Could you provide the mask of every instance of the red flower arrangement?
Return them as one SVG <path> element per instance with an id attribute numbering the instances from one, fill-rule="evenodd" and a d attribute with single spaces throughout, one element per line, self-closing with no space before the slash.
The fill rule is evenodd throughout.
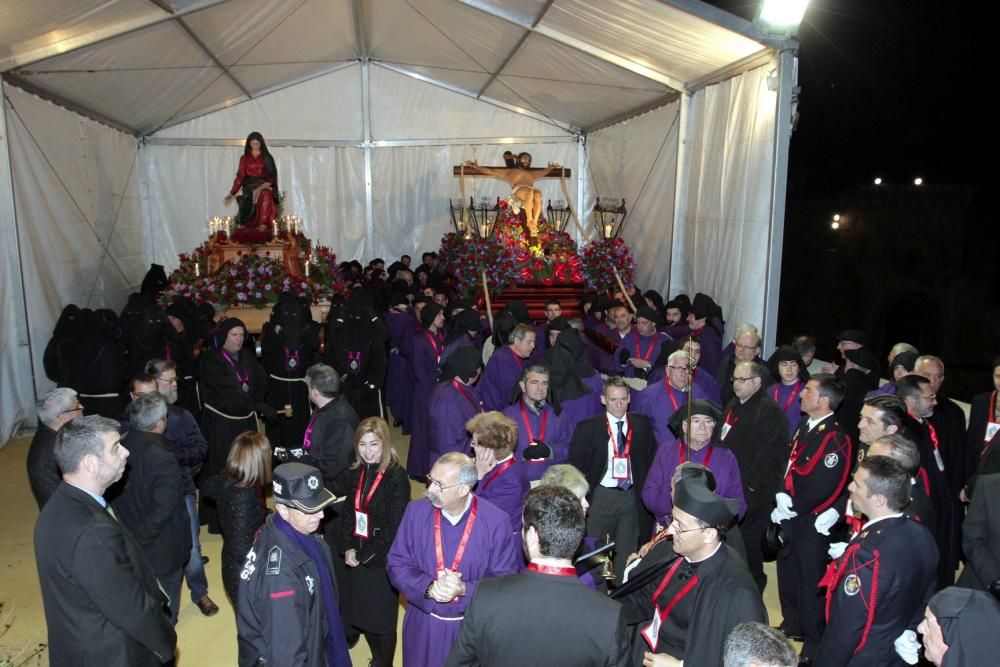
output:
<path id="1" fill-rule="evenodd" d="M 626 289 L 632 288 L 635 272 L 635 264 L 633 255 L 621 237 L 613 239 L 602 239 L 589 242 L 582 252 L 583 270 L 588 287 L 600 293 L 606 293 L 619 290 L 612 266 L 617 269 Z"/>
<path id="2" fill-rule="evenodd" d="M 468 295 L 481 285 L 481 271 L 486 270 L 490 288 L 498 291 L 518 283 L 541 283 L 546 285 L 578 283 L 583 281 L 582 267 L 576 244 L 568 234 L 556 230 L 543 219 L 539 218 L 538 235 L 532 239 L 526 235 L 521 218 L 510 210 L 506 202 L 501 200 L 500 205 L 501 211 L 496 221 L 494 232 L 487 238 L 469 237 L 456 233 L 449 233 L 443 239 L 439 253 L 439 262 L 444 271 L 452 275 L 457 289 Z"/>
<path id="3" fill-rule="evenodd" d="M 339 271 L 336 254 L 327 246 L 317 245 L 313 248 L 310 266 L 309 282 L 313 292 L 313 299 L 314 303 L 321 301 L 331 301 L 335 295 L 348 296 L 349 290 Z"/>

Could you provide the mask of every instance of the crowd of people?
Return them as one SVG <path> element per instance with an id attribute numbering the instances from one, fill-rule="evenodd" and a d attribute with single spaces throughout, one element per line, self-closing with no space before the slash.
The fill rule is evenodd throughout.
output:
<path id="1" fill-rule="evenodd" d="M 221 570 L 225 596 L 236 611 L 239 665 L 350 665 L 349 648 L 364 637 L 376 667 L 394 663 L 401 597 L 403 665 L 872 665 L 917 664 L 920 658 L 944 666 L 990 664 L 1000 645 L 1000 520 L 989 499 L 1000 490 L 1000 357 L 993 364 L 994 390 L 975 399 L 969 418 L 944 393 L 945 363 L 903 342 L 891 348 L 885 380 L 864 331 L 846 330 L 837 336 L 837 363 L 819 362 L 814 337 L 800 336 L 767 354 L 755 325 L 741 322 L 727 341 L 722 311 L 708 295 L 662 297 L 654 291 L 587 295 L 573 305 L 550 300 L 538 321 L 516 300 L 491 314 L 452 294 L 432 252 L 413 270 L 407 255 L 387 268 L 382 260 L 341 265 L 351 295 L 333 304 L 324 325 L 314 321 L 307 303 L 283 293 L 258 337 L 243 322 L 181 299 L 162 309 L 156 295 L 163 282 L 154 271 L 121 314 L 65 307 L 45 353 L 45 371 L 58 386 L 37 401 L 39 426 L 28 455 L 28 477 L 40 510 L 34 541 L 49 633 L 50 664 L 156 665 L 173 661 L 184 580 L 201 614 L 215 615 L 199 541 L 200 527 L 222 536 Z M 782 622 L 770 628 L 762 594 L 769 583 L 777 588 Z M 410 437 L 405 459 L 398 455 L 393 427 Z M 768 582 L 763 563 L 776 560 L 777 581 Z M 411 479 L 426 489 L 411 502 Z"/>

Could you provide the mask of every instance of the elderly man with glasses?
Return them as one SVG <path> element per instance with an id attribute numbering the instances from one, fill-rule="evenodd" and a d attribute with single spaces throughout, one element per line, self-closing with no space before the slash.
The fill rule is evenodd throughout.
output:
<path id="1" fill-rule="evenodd" d="M 32 493 L 40 510 L 42 509 L 62 480 L 60 471 L 54 452 L 57 433 L 65 423 L 83 414 L 83 406 L 79 401 L 76 390 L 66 387 L 60 387 L 49 391 L 37 400 L 36 406 L 38 425 L 30 446 L 27 458 L 27 472 Z"/>
<path id="2" fill-rule="evenodd" d="M 767 580 L 763 570 L 761 539 L 768 523 L 774 497 L 779 490 L 788 459 L 788 433 L 787 418 L 779 404 L 762 389 L 770 371 L 763 365 L 754 361 L 741 361 L 736 364 L 731 381 L 734 395 L 723 410 L 723 418 L 716 426 L 715 439 L 733 452 L 738 462 L 747 508 L 741 524 L 746 544 L 748 566 L 760 590 L 764 589 Z"/>
<path id="3" fill-rule="evenodd" d="M 522 561 L 507 513 L 471 492 L 479 480 L 475 460 L 460 452 L 448 452 L 436 461 L 427 477 L 428 485 L 425 498 L 411 502 L 406 510 L 387 558 L 388 574 L 393 584 L 408 601 L 403 622 L 403 667 L 439 667 L 443 665 L 457 637 L 466 608 L 479 582 L 486 578 L 513 573 L 520 569 Z"/>

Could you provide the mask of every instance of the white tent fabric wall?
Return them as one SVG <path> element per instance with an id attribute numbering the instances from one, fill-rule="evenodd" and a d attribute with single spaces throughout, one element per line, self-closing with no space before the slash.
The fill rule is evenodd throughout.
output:
<path id="1" fill-rule="evenodd" d="M 169 272 L 178 266 L 177 254 L 189 252 L 204 242 L 208 236 L 207 221 L 209 217 L 235 214 L 235 205 L 225 207 L 222 200 L 232 186 L 243 147 L 146 145 L 141 150 L 148 191 L 151 243 L 149 254 L 151 261 L 163 264 Z M 364 257 L 367 234 L 365 216 L 363 155 L 361 149 L 334 147 L 270 147 L 277 166 L 279 188 L 286 198 L 283 205 L 285 213 L 298 215 L 306 221 L 306 233 L 316 242 L 331 246 L 340 258 Z"/>
<path id="2" fill-rule="evenodd" d="M 373 204 L 376 254 L 390 261 L 397 259 L 401 254 L 437 250 L 442 236 L 452 230 L 447 199 L 461 199 L 459 178 L 452 175 L 452 167 L 474 158 L 482 165 L 503 165 L 502 154 L 505 150 L 526 151 L 532 154 L 536 166 L 544 166 L 551 162 L 561 163 L 575 171 L 579 145 L 572 141 L 558 143 L 505 145 L 491 144 L 388 148 L 375 149 L 373 153 Z M 486 198 L 493 202 L 499 197 L 506 198 L 510 193 L 510 187 L 497 179 L 466 176 L 465 181 L 466 198 Z M 553 200 L 565 200 L 559 179 L 544 179 L 535 183 L 542 192 L 544 205 Z M 567 183 L 573 206 L 576 201 L 576 177 Z M 574 226 L 570 222 L 565 231 L 574 236 Z"/>
<path id="3" fill-rule="evenodd" d="M 686 136 L 686 207 L 680 214 L 674 241 L 671 274 L 671 292 L 704 292 L 716 298 L 727 321 L 727 337 L 731 336 L 740 321 L 763 325 L 772 179 L 774 168 L 776 93 L 767 89 L 768 67 L 762 67 L 697 92 L 691 101 L 689 129 Z"/>
<path id="4" fill-rule="evenodd" d="M 674 206 L 679 128 L 680 102 L 675 102 L 658 109 L 598 131 L 587 137 L 587 154 L 590 171 L 587 207 L 588 218 L 597 197 L 625 199 L 628 212 L 623 237 L 631 248 L 637 265 L 636 283 L 644 290 L 654 289 L 668 298 L 671 246 L 674 233 Z"/>
<path id="5" fill-rule="evenodd" d="M 36 390 L 39 394 L 54 385 L 46 378 L 42 364 L 43 352 L 63 305 L 72 303 L 92 309 L 108 307 L 118 313 L 148 267 L 143 251 L 135 138 L 85 118 L 12 87 L 5 87 L 5 105 L 17 223 L 20 234 L 20 264 L 24 278 Z M 32 401 L 31 393 L 16 395 L 4 384 L 4 401 Z M 14 425 L 3 421 L 0 430 L 7 433 Z"/>
<path id="6" fill-rule="evenodd" d="M 9 138 L 4 125 L 4 108 L 0 107 L 0 246 L 0 353 L 0 387 L 4 388 L 0 394 L 0 442 L 5 442 L 14 434 L 21 423 L 34 421 L 32 374 L 27 325 L 25 321 L 23 296 L 21 285 L 17 235 L 8 158 Z M 6 86 L 0 83 L 0 92 L 6 92 Z"/>

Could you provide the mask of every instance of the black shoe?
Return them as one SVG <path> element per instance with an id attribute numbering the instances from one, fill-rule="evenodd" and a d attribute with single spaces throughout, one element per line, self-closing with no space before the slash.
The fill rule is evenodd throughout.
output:
<path id="1" fill-rule="evenodd" d="M 205 564 L 209 563 L 210 559 L 208 556 L 202 555 L 204 556 L 201 556 L 202 563 Z"/>

